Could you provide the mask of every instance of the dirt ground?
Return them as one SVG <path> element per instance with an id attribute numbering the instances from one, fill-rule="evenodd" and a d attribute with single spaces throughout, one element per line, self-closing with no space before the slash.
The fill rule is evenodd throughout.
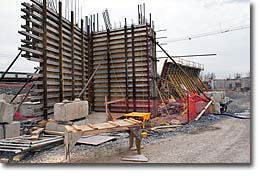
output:
<path id="1" fill-rule="evenodd" d="M 151 133 L 149 137 L 145 138 L 142 142 L 144 148 L 141 153 L 149 159 L 148 163 L 251 163 L 250 152 L 250 119 L 240 119 L 224 116 L 207 115 L 202 117 L 199 121 L 188 124 L 176 129 L 167 129 Z M 128 163 L 121 160 L 122 157 L 136 154 L 136 151 L 129 151 L 128 146 L 128 133 L 120 133 L 116 140 L 104 143 L 98 146 L 82 145 L 78 145 L 73 148 L 71 156 L 71 163 Z M 64 146 L 59 146 L 51 149 L 39 152 L 25 158 L 21 163 L 62 163 L 67 162 L 64 157 Z M 231 96 L 233 101 L 230 105 L 230 111 L 241 112 L 248 112 L 243 114 L 243 117 L 250 118 L 250 94 L 241 94 Z"/>

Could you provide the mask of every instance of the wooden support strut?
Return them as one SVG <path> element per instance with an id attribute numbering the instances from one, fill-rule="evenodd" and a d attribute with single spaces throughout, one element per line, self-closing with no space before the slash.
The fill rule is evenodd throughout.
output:
<path id="1" fill-rule="evenodd" d="M 125 54 L 124 52 L 125 56 L 125 77 L 126 93 L 125 97 L 126 99 L 126 111 L 127 113 L 129 109 L 128 98 L 129 100 L 128 91 L 128 61 L 127 46 L 127 22 L 125 18 L 124 34 L 124 42 Z"/>
<path id="2" fill-rule="evenodd" d="M 111 58 L 110 53 L 110 32 L 108 28 L 107 31 L 107 67 L 108 75 L 107 73 L 108 85 L 108 101 L 111 101 L 111 73 L 110 71 L 111 69 L 110 56 Z M 109 110 L 110 109 L 110 105 L 108 105 Z"/>
<path id="3" fill-rule="evenodd" d="M 150 49 L 149 44 L 149 39 L 148 35 L 149 37 L 148 29 L 148 25 L 146 22 L 146 49 L 147 65 L 147 76 L 148 92 L 148 112 L 152 111 L 151 110 L 150 103 L 151 94 L 150 81 L 151 83 L 150 76 L 150 68 L 149 70 L 150 66 L 150 63 L 149 58 L 150 60 L 149 54 L 150 56 L 149 51 L 149 47 Z"/>
<path id="4" fill-rule="evenodd" d="M 135 52 L 134 48 L 135 50 L 134 41 L 134 26 L 132 23 L 131 27 L 131 31 L 132 45 L 132 72 L 133 76 L 132 74 L 133 88 L 133 106 L 135 112 L 136 110 L 136 85 L 135 70 Z"/>
<path id="5" fill-rule="evenodd" d="M 75 62 L 74 56 L 75 58 L 74 47 L 74 13 L 75 12 L 71 11 L 71 56 L 72 70 L 71 68 L 72 76 L 72 91 L 71 89 L 72 100 L 74 100 L 75 96 L 75 76 L 74 71 L 75 67 L 75 63 L 74 60 Z"/>
<path id="6" fill-rule="evenodd" d="M 88 65 L 89 63 L 88 72 L 88 78 L 89 80 L 90 76 L 93 72 L 93 66 L 92 61 L 93 63 L 93 58 L 91 54 L 91 48 L 93 48 L 91 44 L 92 44 L 94 43 L 90 41 L 92 41 L 92 38 L 90 30 L 90 26 L 88 24 L 87 26 L 87 32 L 88 36 L 87 38 L 88 42 L 87 40 L 88 45 L 87 50 L 88 48 Z M 93 103 L 93 100 L 92 91 L 93 93 L 92 80 L 88 86 L 88 101 L 91 103 Z"/>
<path id="7" fill-rule="evenodd" d="M 81 64 L 82 72 L 82 87 L 85 87 L 85 81 L 86 83 L 85 76 L 85 51 L 84 36 L 84 31 L 83 26 L 84 28 L 84 22 L 82 18 L 81 21 L 81 62 L 82 66 Z M 85 89 L 83 93 L 82 97 L 83 95 L 83 100 L 87 99 L 86 98 L 86 91 Z"/>
<path id="8" fill-rule="evenodd" d="M 62 3 L 60 0 L 59 5 L 59 75 L 60 79 L 58 80 L 60 80 L 59 85 L 59 97 L 61 103 L 63 101 L 64 93 L 64 88 L 63 71 L 63 39 L 62 22 Z"/>
<path id="9" fill-rule="evenodd" d="M 43 107 L 44 119 L 47 119 L 48 114 L 47 99 L 47 0 L 43 0 Z"/>

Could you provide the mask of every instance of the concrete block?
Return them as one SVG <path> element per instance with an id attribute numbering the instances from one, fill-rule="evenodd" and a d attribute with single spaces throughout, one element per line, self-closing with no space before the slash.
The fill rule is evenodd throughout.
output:
<path id="1" fill-rule="evenodd" d="M 56 103 L 54 106 L 54 120 L 59 121 L 69 121 L 79 119 L 88 115 L 88 103 L 89 102 L 85 101 L 76 100 L 72 102 L 68 102 Z"/>
<path id="2" fill-rule="evenodd" d="M 21 105 L 19 110 L 22 116 L 31 117 L 35 116 L 37 112 L 37 109 L 39 109 L 40 103 L 41 102 L 23 102 L 25 103 L 21 103 L 23 104 Z"/>
<path id="3" fill-rule="evenodd" d="M 222 91 L 213 91 L 209 92 L 206 92 L 206 95 L 209 97 L 213 97 L 216 102 L 221 102 L 225 101 L 225 93 Z"/>
<path id="4" fill-rule="evenodd" d="M 6 124 L 5 127 L 6 132 L 5 135 L 6 133 L 6 138 L 10 138 L 20 136 L 20 122 L 15 121 L 9 124 Z"/>
<path id="5" fill-rule="evenodd" d="M 54 121 L 49 121 L 51 122 L 47 122 L 45 129 L 48 130 L 53 131 L 64 132 L 65 130 L 65 125 L 63 124 L 58 124 L 58 123 Z"/>
<path id="6" fill-rule="evenodd" d="M 3 100 L 0 100 L 0 123 L 11 123 L 13 121 L 14 107 L 12 104 L 7 103 Z"/>
<path id="7" fill-rule="evenodd" d="M 0 95 L 0 100 L 4 100 L 8 103 L 10 103 L 12 99 L 15 95 L 1 94 Z M 17 104 L 21 102 L 22 102 L 23 98 L 24 98 L 25 94 L 19 94 L 14 100 L 12 103 L 13 104 Z"/>
<path id="8" fill-rule="evenodd" d="M 20 136 L 20 122 L 18 122 L 14 121 L 14 122 L 7 124 L 1 124 L 0 127 L 0 139 L 9 138 L 17 137 Z"/>

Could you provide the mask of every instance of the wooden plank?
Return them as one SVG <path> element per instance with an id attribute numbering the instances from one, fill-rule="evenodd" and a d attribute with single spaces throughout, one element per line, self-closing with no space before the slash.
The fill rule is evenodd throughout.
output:
<path id="1" fill-rule="evenodd" d="M 47 130 L 45 128 L 44 133 L 54 135 L 64 136 L 64 132 L 59 132 L 57 131 Z"/>
<path id="2" fill-rule="evenodd" d="M 152 130 L 162 129 L 173 128 L 182 127 L 182 125 L 171 125 L 167 126 L 157 126 L 150 129 Z"/>
<path id="3" fill-rule="evenodd" d="M 38 128 L 38 129 L 32 132 L 32 135 L 30 139 L 33 140 L 39 140 L 41 134 L 44 130 L 44 128 Z"/>
<path id="4" fill-rule="evenodd" d="M 121 126 L 119 124 L 113 121 L 109 121 L 107 122 L 116 127 Z"/>
<path id="5" fill-rule="evenodd" d="M 119 100 L 114 100 L 107 102 L 105 102 L 105 105 L 107 105 L 115 103 L 122 102 L 126 101 L 126 99 L 117 99 Z"/>

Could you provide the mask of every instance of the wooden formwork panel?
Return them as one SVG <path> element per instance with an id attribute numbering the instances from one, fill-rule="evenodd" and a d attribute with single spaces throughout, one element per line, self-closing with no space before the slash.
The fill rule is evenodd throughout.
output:
<path id="1" fill-rule="evenodd" d="M 163 68 L 161 76 L 161 79 L 159 83 L 159 88 L 163 97 L 163 98 L 168 99 L 173 96 L 173 97 L 178 98 L 186 98 L 187 96 L 187 91 L 190 92 L 200 92 L 200 90 L 206 91 L 208 89 L 200 79 L 199 76 L 201 69 L 182 65 L 178 65 L 187 73 L 187 75 L 183 73 L 183 71 L 175 64 L 171 62 L 165 62 Z M 193 81 L 190 80 L 192 79 Z"/>
<path id="2" fill-rule="evenodd" d="M 86 40 L 88 39 L 87 34 L 80 28 L 79 28 L 69 21 L 58 14 L 48 9 L 47 10 L 46 14 L 44 14 L 44 5 L 33 0 L 32 3 L 22 3 L 24 15 L 22 17 L 25 21 L 26 25 L 22 25 L 23 30 L 18 32 L 26 37 L 22 41 L 21 50 L 26 53 L 22 55 L 28 59 L 38 62 L 40 71 L 38 76 L 39 80 L 34 83 L 38 86 L 32 91 L 37 93 L 32 96 L 32 100 L 39 101 L 43 104 L 47 102 L 45 109 L 47 108 L 47 113 L 49 114 L 53 113 L 53 105 L 65 99 L 73 100 L 76 96 L 77 97 L 88 79 L 88 48 Z M 46 78 L 47 85 L 44 85 L 44 69 L 46 72 Z M 46 47 L 44 44 L 44 31 L 46 34 Z M 44 18 L 46 18 L 46 29 L 43 25 Z M 46 49 L 46 58 L 44 58 L 44 49 Z M 47 94 L 47 100 L 44 99 L 44 94 Z M 42 116 L 44 110 L 42 105 Z M 87 96 L 87 91 L 85 93 Z"/>
<path id="3" fill-rule="evenodd" d="M 96 111 L 105 111 L 104 102 L 104 98 L 105 96 L 109 97 L 109 100 L 124 98 L 128 100 L 128 103 L 121 104 L 120 107 L 116 104 L 110 104 L 110 110 L 115 112 L 140 111 L 150 111 L 151 109 L 149 103 L 137 106 L 136 101 L 147 101 L 151 99 L 151 94 L 156 95 L 155 89 L 151 85 L 150 76 L 155 77 L 157 70 L 152 68 L 156 67 L 156 62 L 152 61 L 151 56 L 155 56 L 155 52 L 150 52 L 152 43 L 149 37 L 154 37 L 155 35 L 154 31 L 147 25 L 141 25 L 137 26 L 130 26 L 112 31 L 106 31 L 93 34 L 93 56 L 94 68 L 101 64 L 94 78 L 94 101 L 93 106 Z M 104 59 L 103 55 L 110 55 Z"/>
<path id="4" fill-rule="evenodd" d="M 22 30 L 18 32 L 24 36 L 20 49 L 24 51 L 23 56 L 32 61 L 38 62 L 40 71 L 38 75 L 38 80 L 34 82 L 36 88 L 33 91 L 32 100 L 42 102 L 41 111 L 44 115 L 53 113 L 53 105 L 65 99 L 73 100 L 80 92 L 95 69 L 100 65 L 84 96 L 92 105 L 95 111 L 105 111 L 104 100 L 105 96 L 110 100 L 124 98 L 128 101 L 119 108 L 111 103 L 110 107 L 112 112 L 122 111 L 126 112 L 131 111 L 151 111 L 150 100 L 157 99 L 157 92 L 155 86 L 157 83 L 157 66 L 155 45 L 150 38 L 156 38 L 153 29 L 147 24 L 133 25 L 107 31 L 96 32 L 88 31 L 83 31 L 83 20 L 80 28 L 76 26 L 75 27 L 73 17 L 70 21 L 64 18 L 61 13 L 56 13 L 51 10 L 46 9 L 44 5 L 34 0 L 31 0 L 32 3 L 22 3 L 22 17 L 25 21 L 25 25 L 22 25 Z M 139 104 L 135 102 L 141 101 L 147 102 Z M 61 12 L 62 8 L 58 10 Z"/>

